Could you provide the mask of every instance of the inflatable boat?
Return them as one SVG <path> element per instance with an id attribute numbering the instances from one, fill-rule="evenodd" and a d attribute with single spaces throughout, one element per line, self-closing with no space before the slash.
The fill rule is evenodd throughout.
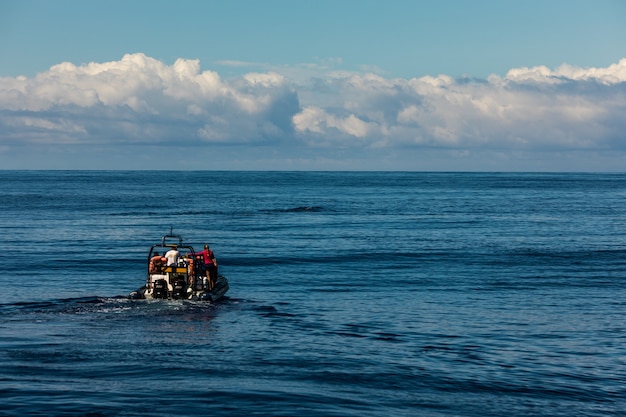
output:
<path id="1" fill-rule="evenodd" d="M 128 298 L 135 299 L 156 299 L 175 300 L 216 301 L 223 297 L 229 288 L 228 280 L 224 276 L 217 273 L 217 265 L 207 245 L 204 251 L 195 251 L 193 247 L 184 243 L 181 235 L 173 235 L 170 229 L 170 234 L 163 236 L 160 242 L 151 246 L 147 261 L 147 275 L 145 284 L 137 290 L 130 293 Z"/>

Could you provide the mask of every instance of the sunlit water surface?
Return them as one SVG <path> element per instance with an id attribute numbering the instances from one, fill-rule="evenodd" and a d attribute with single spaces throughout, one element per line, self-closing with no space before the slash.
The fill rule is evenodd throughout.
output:
<path id="1" fill-rule="evenodd" d="M 613 174 L 319 173 L 191 172 L 36 172 L 0 171 L 0 233 L 3 250 L 0 309 L 0 415 L 73 415 L 128 416 L 148 415 L 277 416 L 619 416 L 626 412 L 626 175 Z M 194 246 L 210 243 L 231 286 L 227 298 L 217 303 L 129 301 L 124 296 L 144 283 L 147 249 L 172 228 Z"/>

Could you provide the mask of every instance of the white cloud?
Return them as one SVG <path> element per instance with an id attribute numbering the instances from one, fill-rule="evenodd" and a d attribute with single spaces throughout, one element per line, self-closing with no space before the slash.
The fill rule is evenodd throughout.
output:
<path id="1" fill-rule="evenodd" d="M 33 78 L 0 78 L 0 121 L 5 127 L 9 125 L 0 141 L 10 142 L 18 136 L 23 141 L 28 141 L 28 130 L 35 136 L 46 130 L 51 138 L 64 136 L 74 131 L 77 140 L 88 142 L 105 141 L 109 138 L 125 141 L 156 142 L 182 138 L 189 141 L 206 139 L 204 126 L 217 120 L 221 121 L 211 129 L 219 140 L 267 140 L 267 131 L 277 136 L 291 134 L 291 126 L 273 112 L 289 103 L 287 121 L 298 109 L 296 95 L 284 78 L 277 74 L 250 74 L 240 79 L 224 82 L 217 73 L 210 71 L 200 72 L 200 61 L 179 59 L 171 66 L 141 54 L 128 54 L 119 61 L 78 65 L 67 63 L 58 64 Z M 52 113 L 69 123 L 45 123 Z M 278 127 L 272 130 L 271 123 L 280 123 Z"/>
<path id="2" fill-rule="evenodd" d="M 536 150 L 557 149 L 569 150 L 625 148 L 623 113 L 626 109 L 626 59 L 610 67 L 582 69 L 564 65 L 553 71 L 545 67 L 511 69 L 505 78 L 493 76 L 486 80 L 456 79 L 444 75 L 407 79 L 387 79 L 372 74 L 354 75 L 329 80 L 319 90 L 326 104 L 333 101 L 328 96 L 334 96 L 333 115 L 346 113 L 369 124 L 367 130 L 354 135 L 378 144 L 382 138 L 390 146 L 396 144 L 462 149 L 475 149 L 479 148 Z M 296 128 L 300 133 L 313 132 L 321 136 L 332 134 L 331 127 L 337 127 L 329 122 L 333 116 L 328 109 L 312 111 L 306 106 L 302 113 L 296 117 Z"/>
<path id="3" fill-rule="evenodd" d="M 456 79 L 443 75 L 408 79 L 388 78 L 370 73 L 336 72 L 329 66 L 306 67 L 307 78 L 296 76 L 297 68 L 251 73 L 227 81 L 214 71 L 202 71 L 198 60 L 179 59 L 171 66 L 139 53 L 126 55 L 119 61 L 83 64 L 61 63 L 34 77 L 0 77 L 0 145 L 5 149 L 15 144 L 68 143 L 171 143 L 205 144 L 279 143 L 311 148 L 376 149 L 401 147 L 450 149 L 461 154 L 485 148 L 494 152 L 603 150 L 623 152 L 626 148 L 626 58 L 605 68 L 579 68 L 565 64 L 553 70 L 544 66 L 512 69 L 503 77 L 491 76 L 486 79 Z"/>
<path id="4" fill-rule="evenodd" d="M 347 137 L 362 138 L 372 134 L 372 131 L 376 131 L 377 127 L 375 123 L 368 123 L 351 114 L 345 117 L 339 117 L 328 113 L 323 109 L 315 107 L 308 107 L 298 114 L 294 115 L 293 119 L 297 130 L 301 132 L 308 132 L 316 134 L 323 134 L 330 133 L 326 139 L 331 139 L 336 138 L 337 134 L 343 139 Z"/>
<path id="5" fill-rule="evenodd" d="M 626 81 L 626 57 L 617 63 L 613 64 L 606 68 L 582 68 L 564 64 L 553 71 L 544 66 L 540 66 L 531 68 L 521 68 L 511 69 L 507 74 L 505 78 L 512 81 L 533 81 L 547 83 L 549 84 L 570 81 L 579 81 L 592 80 L 599 83 L 607 85 L 621 83 Z"/>

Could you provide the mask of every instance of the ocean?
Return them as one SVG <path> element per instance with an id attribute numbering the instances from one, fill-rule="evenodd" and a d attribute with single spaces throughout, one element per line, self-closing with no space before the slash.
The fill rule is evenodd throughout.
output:
<path id="1" fill-rule="evenodd" d="M 0 171 L 0 240 L 4 254 L 0 282 L 0 416 L 8 416 L 370 416 L 621 416 L 626 414 L 626 174 L 532 173 L 45 171 Z M 125 297 L 144 283 L 148 249 L 171 230 L 196 248 L 209 243 L 231 288 L 226 297 L 216 303 L 132 300 Z"/>

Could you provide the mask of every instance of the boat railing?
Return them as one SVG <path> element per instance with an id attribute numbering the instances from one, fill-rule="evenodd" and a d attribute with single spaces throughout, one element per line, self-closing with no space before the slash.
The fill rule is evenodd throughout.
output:
<path id="1" fill-rule="evenodd" d="M 166 240 L 170 240 L 174 239 L 178 240 L 177 246 L 182 246 L 182 242 L 183 240 L 181 235 L 174 235 L 170 234 L 168 235 L 164 235 L 162 238 L 162 240 L 161 245 L 165 247 L 166 246 L 174 245 L 172 243 L 168 244 L 166 244 Z"/>

